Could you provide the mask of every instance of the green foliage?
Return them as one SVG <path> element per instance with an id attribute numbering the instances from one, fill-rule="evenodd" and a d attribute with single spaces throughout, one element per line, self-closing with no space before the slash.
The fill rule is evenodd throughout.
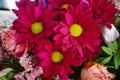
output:
<path id="1" fill-rule="evenodd" d="M 114 59 L 115 69 L 118 69 L 120 65 L 120 54 L 116 54 L 115 56 L 114 54 Z"/>
<path id="2" fill-rule="evenodd" d="M 22 68 L 21 66 L 18 59 L 16 59 L 12 57 L 9 59 L 4 59 L 1 63 L 0 61 L 0 66 L 4 66 L 5 68 L 9 68 L 13 69 L 9 72 L 7 73 L 6 71 L 6 75 L 1 77 L 0 76 L 0 80 L 14 80 L 14 76 L 15 74 L 24 70 L 23 66 Z M 5 73 L 5 72 L 4 71 L 4 73 Z"/>
<path id="3" fill-rule="evenodd" d="M 118 45 L 116 41 L 115 41 L 113 42 L 112 42 L 108 44 L 107 44 L 110 49 L 114 52 L 118 50 Z"/>
<path id="4" fill-rule="evenodd" d="M 9 27 L 5 26 L 0 26 L 4 29 L 7 29 Z"/>
<path id="5" fill-rule="evenodd" d="M 1 71 L 0 72 L 0 80 L 11 80 L 13 78 L 14 74 L 14 70 L 11 68 L 6 68 Z"/>
<path id="6" fill-rule="evenodd" d="M 113 41 L 115 42 L 112 42 L 106 45 L 109 47 L 102 46 L 102 49 L 107 56 L 108 57 L 104 57 L 104 58 L 100 63 L 105 65 L 105 64 L 113 62 L 115 70 L 116 69 L 118 69 L 120 65 L 120 54 L 119 50 L 120 48 L 117 42 L 118 41 Z"/>
<path id="7" fill-rule="evenodd" d="M 0 66 L 3 66 L 14 69 L 16 73 L 24 70 L 23 67 L 22 68 L 18 60 L 16 59 L 4 59 L 4 61 L 0 62 Z"/>
<path id="8" fill-rule="evenodd" d="M 116 18 L 116 22 L 115 26 L 120 26 L 120 17 L 118 17 Z"/>
<path id="9" fill-rule="evenodd" d="M 112 50 L 110 48 L 103 46 L 102 45 L 102 49 L 106 54 L 111 55 L 112 55 Z"/>
<path id="10" fill-rule="evenodd" d="M 116 76 L 117 77 L 113 80 L 117 80 L 120 79 L 120 76 L 117 75 L 120 75 L 120 38 L 115 41 L 108 44 L 107 45 L 103 44 L 104 46 L 101 47 L 102 49 L 101 53 L 98 55 L 96 59 L 94 59 L 95 61 L 106 66 L 110 72 L 115 74 Z"/>
<path id="11" fill-rule="evenodd" d="M 106 58 L 99 63 L 102 64 L 107 64 L 109 61 L 110 63 L 110 61 L 112 58 L 112 56 L 110 56 Z"/>

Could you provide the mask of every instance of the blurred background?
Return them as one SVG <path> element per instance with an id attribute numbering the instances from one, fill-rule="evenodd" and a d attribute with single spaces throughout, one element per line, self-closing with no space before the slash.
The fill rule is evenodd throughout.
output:
<path id="1" fill-rule="evenodd" d="M 16 4 L 15 6 L 15 1 L 21 1 L 19 0 L 0 0 L 0 10 L 4 10 L 17 9 Z M 30 0 L 33 1 L 35 0 Z"/>
<path id="2" fill-rule="evenodd" d="M 19 0 L 0 0 L 0 26 L 5 26 L 9 27 L 12 26 L 12 22 L 17 18 L 16 16 L 12 11 L 12 9 L 17 9 L 17 6 L 15 5 L 15 1 L 21 1 Z M 33 1 L 35 0 L 30 0 Z"/>
<path id="3" fill-rule="evenodd" d="M 15 14 L 13 13 L 11 9 L 17 9 L 16 4 L 15 6 L 15 1 L 20 1 L 18 0 L 0 0 L 0 26 L 8 26 L 8 27 L 12 26 L 12 23 L 16 18 Z"/>
<path id="4" fill-rule="evenodd" d="M 20 1 L 18 0 L 0 0 L 0 10 L 8 10 L 13 9 L 17 9 L 16 4 L 15 6 L 15 1 Z"/>

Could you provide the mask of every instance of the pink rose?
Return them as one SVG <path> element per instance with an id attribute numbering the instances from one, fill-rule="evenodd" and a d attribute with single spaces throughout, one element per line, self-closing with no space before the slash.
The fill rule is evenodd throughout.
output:
<path id="1" fill-rule="evenodd" d="M 3 31 L 3 32 L 1 36 L 2 41 L 2 45 L 6 48 L 4 49 L 8 49 L 6 50 L 8 51 L 13 55 L 18 58 L 21 56 L 22 56 L 23 53 L 27 52 L 27 48 L 26 44 L 20 43 L 19 45 L 16 41 L 17 34 L 16 31 L 9 29 L 11 30 Z"/>
<path id="2" fill-rule="evenodd" d="M 81 75 L 81 80 L 110 80 L 115 77 L 115 75 L 110 73 L 107 71 L 107 67 L 106 67 L 95 62 L 88 62 L 88 64 L 87 62 L 85 66 L 82 70 L 81 73 L 80 77 Z"/>

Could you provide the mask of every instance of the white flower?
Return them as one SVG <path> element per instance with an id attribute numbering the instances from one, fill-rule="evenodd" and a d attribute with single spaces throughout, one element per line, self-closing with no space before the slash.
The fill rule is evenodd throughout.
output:
<path id="1" fill-rule="evenodd" d="M 113 28 L 109 29 L 106 27 L 104 27 L 102 34 L 105 42 L 108 43 L 112 42 L 110 41 L 115 41 L 119 36 L 119 34 L 117 30 L 113 24 L 112 25 L 111 23 L 112 27 Z"/>

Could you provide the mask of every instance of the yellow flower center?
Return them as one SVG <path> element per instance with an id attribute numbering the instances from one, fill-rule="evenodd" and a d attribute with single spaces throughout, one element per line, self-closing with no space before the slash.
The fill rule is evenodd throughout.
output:
<path id="1" fill-rule="evenodd" d="M 82 34 L 83 30 L 81 26 L 82 25 L 77 24 L 73 24 L 72 26 L 71 24 L 70 30 L 70 34 L 75 37 L 78 37 Z"/>
<path id="2" fill-rule="evenodd" d="M 42 23 L 38 22 L 36 22 L 32 24 L 31 29 L 32 33 L 34 34 L 38 34 L 42 32 L 43 31 L 43 27 Z"/>
<path id="3" fill-rule="evenodd" d="M 63 4 L 61 8 L 67 9 L 68 8 L 68 4 L 64 4 L 64 6 Z"/>
<path id="4" fill-rule="evenodd" d="M 57 51 L 53 52 L 51 57 L 52 61 L 56 63 L 60 62 L 63 58 L 63 56 L 61 52 Z"/>

